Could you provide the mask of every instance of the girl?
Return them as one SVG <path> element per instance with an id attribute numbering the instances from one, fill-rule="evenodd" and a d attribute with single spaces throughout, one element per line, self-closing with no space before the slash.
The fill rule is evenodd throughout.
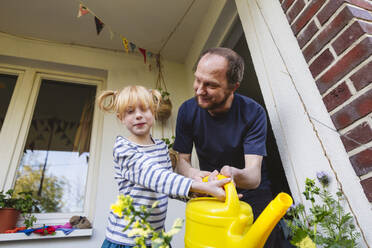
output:
<path id="1" fill-rule="evenodd" d="M 190 191 L 194 192 L 208 194 L 212 195 L 222 200 L 226 196 L 222 186 L 231 180 L 228 178 L 218 181 L 205 182 L 199 182 L 172 172 L 172 167 L 166 144 L 161 140 L 155 139 L 149 134 L 155 118 L 154 117 L 161 99 L 160 93 L 154 89 L 150 91 L 141 86 L 128 86 L 119 91 L 113 91 L 109 90 L 102 93 L 98 98 L 99 107 L 103 110 L 109 112 L 114 112 L 122 124 L 127 128 L 130 133 L 130 137 L 117 136 L 113 149 L 115 177 L 118 184 L 120 194 L 129 195 L 133 198 L 133 202 L 135 206 L 146 205 L 149 209 L 155 201 L 159 202 L 157 206 L 152 212 L 148 220 L 156 231 L 163 229 L 167 210 L 168 196 L 184 199 L 188 198 Z M 123 230 L 127 223 L 124 219 L 119 217 L 111 211 L 109 215 L 109 222 L 106 232 L 106 238 L 101 248 L 107 247 L 114 248 L 132 247 L 135 245 L 134 237 L 128 237 L 129 228 L 124 233 Z M 146 241 L 146 245 L 151 246 L 151 237 Z"/>

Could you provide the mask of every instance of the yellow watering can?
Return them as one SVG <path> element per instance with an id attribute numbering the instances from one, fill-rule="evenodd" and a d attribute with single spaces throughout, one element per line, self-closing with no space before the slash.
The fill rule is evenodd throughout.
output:
<path id="1" fill-rule="evenodd" d="M 220 201 L 213 197 L 200 197 L 192 199 L 186 204 L 186 217 L 185 248 L 261 248 L 265 243 L 269 235 L 275 226 L 284 215 L 293 202 L 292 198 L 287 193 L 279 193 L 264 210 L 254 223 L 252 209 L 249 204 L 239 200 L 236 189 L 233 183 L 229 182 L 224 186 L 226 193 L 226 198 L 225 202 Z M 226 178 L 218 174 L 218 179 Z M 207 181 L 207 178 L 202 181 Z"/>

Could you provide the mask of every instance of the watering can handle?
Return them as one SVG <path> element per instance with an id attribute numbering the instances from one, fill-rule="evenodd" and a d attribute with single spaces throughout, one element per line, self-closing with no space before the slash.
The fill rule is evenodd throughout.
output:
<path id="1" fill-rule="evenodd" d="M 230 182 L 225 184 L 224 187 L 226 193 L 225 204 L 228 210 L 234 213 L 238 213 L 240 208 L 240 203 L 236 189 L 236 188 L 233 182 L 231 180 Z M 218 174 L 217 177 L 218 180 L 220 180 L 228 177 Z M 203 182 L 208 182 L 209 176 L 203 178 Z"/>

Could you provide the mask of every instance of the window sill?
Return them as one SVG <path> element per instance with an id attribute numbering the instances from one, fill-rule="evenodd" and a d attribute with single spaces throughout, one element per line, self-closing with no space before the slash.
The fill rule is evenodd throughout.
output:
<path id="1" fill-rule="evenodd" d="M 93 232 L 93 229 L 77 229 L 79 230 L 75 230 L 66 236 L 63 232 L 64 231 L 56 231 L 56 235 L 52 235 L 40 236 L 42 235 L 32 233 L 32 234 L 28 236 L 24 233 L 22 233 L 0 234 L 0 242 L 5 241 L 29 240 L 48 239 L 60 238 L 81 237 L 92 236 Z"/>

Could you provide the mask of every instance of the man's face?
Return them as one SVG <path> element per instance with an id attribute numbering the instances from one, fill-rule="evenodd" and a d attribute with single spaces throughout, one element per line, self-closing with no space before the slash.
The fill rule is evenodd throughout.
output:
<path id="1" fill-rule="evenodd" d="M 223 57 L 218 55 L 212 54 L 205 54 L 200 60 L 197 67 L 195 74 L 195 79 L 193 85 L 197 102 L 200 107 L 206 109 L 210 112 L 216 112 L 225 110 L 226 105 L 229 98 L 237 87 L 229 87 L 227 80 L 226 75 L 228 64 L 227 60 Z"/>

